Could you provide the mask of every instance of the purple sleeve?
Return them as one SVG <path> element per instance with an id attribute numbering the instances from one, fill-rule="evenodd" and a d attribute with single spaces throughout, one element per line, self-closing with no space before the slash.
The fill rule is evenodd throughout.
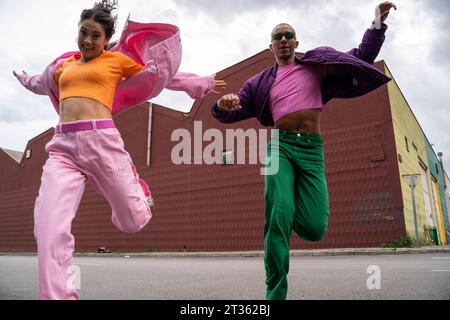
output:
<path id="1" fill-rule="evenodd" d="M 256 116 L 255 108 L 255 104 L 251 88 L 253 79 L 249 79 L 243 86 L 237 94 L 239 96 L 242 109 L 234 111 L 221 111 L 218 109 L 217 102 L 213 104 L 211 109 L 213 117 L 219 121 L 223 123 L 232 123 L 248 119 Z"/>
<path id="2" fill-rule="evenodd" d="M 365 33 L 362 41 L 358 48 L 355 48 L 349 51 L 348 53 L 353 55 L 358 58 L 370 64 L 373 64 L 380 50 L 385 39 L 385 33 L 388 28 L 386 24 L 383 24 L 381 29 L 368 29 Z"/>

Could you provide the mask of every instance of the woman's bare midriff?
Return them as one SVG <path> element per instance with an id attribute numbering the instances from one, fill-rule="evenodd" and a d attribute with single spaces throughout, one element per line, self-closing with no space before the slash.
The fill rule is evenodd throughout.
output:
<path id="1" fill-rule="evenodd" d="M 289 114 L 285 116 L 278 120 L 275 124 L 275 128 L 281 130 L 292 132 L 308 133 L 315 134 L 320 134 L 320 109 L 306 109 Z"/>
<path id="2" fill-rule="evenodd" d="M 101 119 L 111 119 L 112 117 L 111 110 L 101 103 L 97 101 L 88 98 L 78 97 L 64 99 L 60 104 L 60 122 L 70 122 L 82 120 Z"/>

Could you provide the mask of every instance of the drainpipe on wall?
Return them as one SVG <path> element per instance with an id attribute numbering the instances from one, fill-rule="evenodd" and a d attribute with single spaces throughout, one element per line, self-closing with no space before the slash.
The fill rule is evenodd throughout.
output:
<path id="1" fill-rule="evenodd" d="M 443 162 L 442 158 L 443 154 L 442 152 L 438 152 L 437 154 L 439 158 L 441 169 L 442 178 L 443 182 L 444 192 L 447 188 L 447 187 L 445 179 L 445 172 L 443 166 Z"/>
<path id="2" fill-rule="evenodd" d="M 147 167 L 150 166 L 151 160 L 151 146 L 152 128 L 152 103 L 149 102 L 148 104 L 149 108 L 148 125 L 148 133 L 147 152 Z"/>
<path id="3" fill-rule="evenodd" d="M 414 191 L 418 183 L 418 179 L 420 176 L 420 174 L 405 174 L 407 175 L 403 175 L 403 177 L 407 182 L 409 186 L 411 189 L 412 199 L 413 215 L 415 232 L 416 246 L 416 247 L 420 247 L 419 235 L 418 228 L 417 215 L 416 210 L 415 193 Z"/>

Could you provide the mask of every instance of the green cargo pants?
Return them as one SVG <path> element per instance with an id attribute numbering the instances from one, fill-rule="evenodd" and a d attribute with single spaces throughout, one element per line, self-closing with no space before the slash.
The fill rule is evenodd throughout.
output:
<path id="1" fill-rule="evenodd" d="M 282 300 L 286 299 L 288 287 L 287 279 L 289 264 L 291 231 L 293 230 L 301 239 L 311 241 L 320 241 L 327 231 L 329 210 L 328 193 L 324 170 L 323 140 L 320 134 L 301 134 L 283 131 L 279 131 L 279 142 L 273 139 L 269 142 L 267 150 L 267 160 L 271 162 L 278 160 L 279 164 L 278 171 L 274 174 L 265 174 L 265 214 L 264 243 L 267 293 L 265 297 L 269 300 Z M 266 164 L 266 173 L 268 168 Z"/>

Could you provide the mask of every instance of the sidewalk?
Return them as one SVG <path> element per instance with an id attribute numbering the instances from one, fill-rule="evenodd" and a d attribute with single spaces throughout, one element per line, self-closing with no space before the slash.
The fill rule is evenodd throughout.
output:
<path id="1" fill-rule="evenodd" d="M 291 250 L 290 256 L 333 256 L 356 255 L 388 255 L 411 254 L 438 253 L 450 253 L 450 245 L 444 246 L 435 246 L 415 248 L 348 248 L 326 249 L 296 250 Z M 127 253 L 114 252 L 108 253 L 86 253 L 78 252 L 74 253 L 74 257 L 127 257 L 170 258 L 210 258 L 233 257 L 264 257 L 264 251 L 235 251 L 233 252 L 161 252 Z M 0 256 L 23 256 L 36 255 L 36 253 L 2 252 L 0 252 Z"/>

